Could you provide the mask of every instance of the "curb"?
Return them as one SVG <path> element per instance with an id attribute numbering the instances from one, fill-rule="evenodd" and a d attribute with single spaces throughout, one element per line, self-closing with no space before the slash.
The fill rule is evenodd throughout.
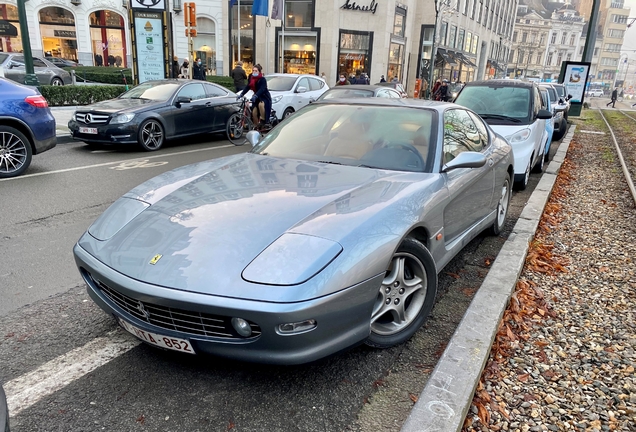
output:
<path id="1" fill-rule="evenodd" d="M 401 429 L 401 432 L 435 431 L 444 432 L 456 431 L 460 432 L 473 399 L 474 393 L 488 358 L 501 320 L 524 264 L 526 256 L 562 164 L 565 158 L 576 128 L 573 124 L 569 129 L 552 160 L 545 170 L 541 179 L 524 208 L 508 239 L 504 244 L 487 275 L 439 360 L 418 400 Z"/>

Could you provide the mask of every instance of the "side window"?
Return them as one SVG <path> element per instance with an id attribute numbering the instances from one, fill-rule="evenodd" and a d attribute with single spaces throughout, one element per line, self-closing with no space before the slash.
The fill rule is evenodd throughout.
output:
<path id="1" fill-rule="evenodd" d="M 187 85 L 180 90 L 177 97 L 187 97 L 194 101 L 194 100 L 205 99 L 207 96 L 204 89 L 203 84 L 195 83 L 197 84 L 191 84 Z"/>
<path id="2" fill-rule="evenodd" d="M 228 92 L 215 86 L 211 84 L 205 84 L 205 88 L 207 92 L 208 97 L 220 97 L 227 96 Z"/>
<path id="3" fill-rule="evenodd" d="M 461 153 L 467 151 L 475 151 L 480 152 L 483 148 L 481 137 L 475 124 L 467 111 L 460 109 L 452 109 L 444 112 L 444 128 L 443 151 L 443 164 L 448 163 Z"/>
<path id="4" fill-rule="evenodd" d="M 380 98 L 390 98 L 391 96 L 388 90 L 382 89 L 377 92 L 377 97 Z"/>
<path id="5" fill-rule="evenodd" d="M 309 78 L 309 82 L 310 88 L 308 89 L 312 91 L 319 90 L 324 87 L 324 82 L 320 80 L 311 78 L 310 80 Z"/>
<path id="6" fill-rule="evenodd" d="M 48 67 L 42 60 L 34 57 L 33 60 L 33 66 L 36 67 L 44 67 L 44 68 Z"/>
<path id="7" fill-rule="evenodd" d="M 486 125 L 482 119 L 477 115 L 471 112 L 468 112 L 469 115 L 474 122 L 482 142 L 482 147 L 486 148 L 490 145 L 488 129 Z"/>
<path id="8" fill-rule="evenodd" d="M 533 86 L 534 92 L 534 116 L 536 117 L 538 114 L 538 112 L 541 108 L 542 103 L 538 88 L 535 86 Z"/>
<path id="9" fill-rule="evenodd" d="M 18 63 L 23 66 L 25 61 L 23 56 L 15 56 L 10 59 L 14 62 Z"/>
<path id="10" fill-rule="evenodd" d="M 389 94 L 391 98 L 396 98 L 398 99 L 402 98 L 401 94 L 396 91 L 391 89 L 390 91 L 389 89 Z"/>
<path id="11" fill-rule="evenodd" d="M 304 77 L 300 79 L 296 88 L 297 90 L 299 87 L 303 87 L 308 91 L 310 90 L 309 81 L 307 77 Z"/>

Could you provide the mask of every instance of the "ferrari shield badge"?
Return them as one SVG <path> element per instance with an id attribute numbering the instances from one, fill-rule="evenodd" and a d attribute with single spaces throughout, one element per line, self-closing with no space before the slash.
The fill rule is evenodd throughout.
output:
<path id="1" fill-rule="evenodd" d="M 162 258 L 162 256 L 161 254 L 157 254 L 150 260 L 149 264 L 154 265 Z"/>

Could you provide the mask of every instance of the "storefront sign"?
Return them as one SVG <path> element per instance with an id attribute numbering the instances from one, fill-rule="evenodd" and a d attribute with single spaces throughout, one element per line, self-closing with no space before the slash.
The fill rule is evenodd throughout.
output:
<path id="1" fill-rule="evenodd" d="M 165 10 L 165 0 L 132 0 L 132 7 L 135 9 L 144 9 Z"/>
<path id="2" fill-rule="evenodd" d="M 341 7 L 341 9 L 358 11 L 365 12 L 370 12 L 375 15 L 378 5 L 375 0 L 371 0 L 371 4 L 364 6 L 358 5 L 355 1 L 345 0 L 345 3 Z"/>
<path id="3" fill-rule="evenodd" d="M 344 60 L 361 61 L 363 61 L 365 56 L 364 54 L 358 54 L 346 53 L 344 56 Z"/>
<path id="4" fill-rule="evenodd" d="M 17 37 L 18 34 L 17 29 L 14 25 L 9 22 L 4 20 L 0 20 L 0 36 L 7 37 Z"/>
<path id="5" fill-rule="evenodd" d="M 55 37 L 66 38 L 76 38 L 76 33 L 75 31 L 63 30 L 59 30 L 55 29 L 54 31 L 54 35 Z"/>
<path id="6" fill-rule="evenodd" d="M 150 80 L 163 79 L 165 76 L 165 63 L 162 31 L 163 29 L 162 18 L 162 14 L 150 12 L 146 13 L 140 12 L 136 12 L 134 21 L 135 25 L 136 54 L 138 66 L 138 71 L 139 83 Z"/>

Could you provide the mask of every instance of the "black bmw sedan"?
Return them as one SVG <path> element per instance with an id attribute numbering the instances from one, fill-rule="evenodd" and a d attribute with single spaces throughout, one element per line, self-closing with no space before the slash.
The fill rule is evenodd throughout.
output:
<path id="1" fill-rule="evenodd" d="M 122 94 L 117 98 L 89 105 L 77 110 L 68 125 L 74 139 L 90 143 L 113 144 L 137 144 L 147 151 L 159 150 L 167 139 L 178 138 L 194 134 L 224 132 L 228 118 L 238 110 L 236 94 L 216 84 L 197 80 L 173 79 L 147 81 Z"/>

